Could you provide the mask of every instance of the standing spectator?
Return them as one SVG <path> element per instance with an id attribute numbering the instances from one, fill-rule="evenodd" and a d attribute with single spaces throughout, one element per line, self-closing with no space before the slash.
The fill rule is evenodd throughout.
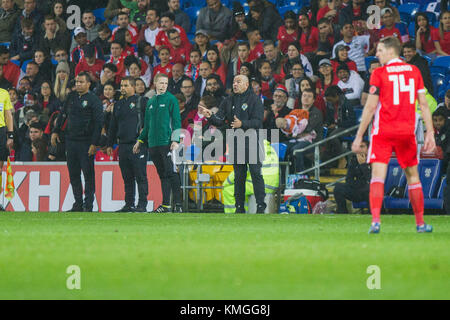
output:
<path id="1" fill-rule="evenodd" d="M 146 20 L 146 24 L 145 25 L 141 27 L 138 38 L 138 43 L 139 43 L 144 40 L 148 43 L 153 47 L 155 46 L 156 37 L 161 30 L 159 23 L 160 15 L 156 8 L 151 8 L 147 10 Z"/>
<path id="2" fill-rule="evenodd" d="M 59 139 L 59 133 L 61 132 L 64 120 L 67 119 L 67 125 L 65 129 L 65 133 L 67 153 L 67 164 L 75 202 L 70 212 L 80 212 L 78 211 L 92 212 L 94 199 L 95 187 L 94 158 L 97 146 L 99 142 L 103 120 L 102 104 L 99 98 L 89 90 L 91 83 L 90 75 L 86 73 L 80 73 L 76 79 L 76 92 L 72 92 L 64 105 L 63 111 L 58 117 L 57 123 L 52 134 L 52 144 L 54 147 Z M 85 197 L 84 202 L 82 197 L 83 189 L 81 182 L 81 171 L 83 171 L 85 182 Z"/>
<path id="3" fill-rule="evenodd" d="M 405 24 L 401 23 L 396 23 L 394 15 L 392 9 L 388 8 L 381 9 L 381 18 L 382 24 L 381 28 L 379 32 L 379 37 L 382 38 L 386 37 L 391 36 L 398 38 L 401 43 L 409 42 L 409 36 Z"/>
<path id="4" fill-rule="evenodd" d="M 224 6 L 222 4 L 220 0 L 207 0 L 207 7 L 201 9 L 198 16 L 196 23 L 196 30 L 205 30 L 210 38 L 216 40 L 223 41 L 228 38 L 228 34 L 231 26 L 232 16 L 231 10 Z"/>
<path id="5" fill-rule="evenodd" d="M 439 32 L 439 39 L 437 42 L 435 39 L 435 44 L 436 50 L 438 55 L 445 56 L 450 55 L 450 11 L 446 11 L 441 13 L 440 17 Z"/>
<path id="6" fill-rule="evenodd" d="M 369 197 L 371 174 L 371 170 L 367 160 L 368 147 L 369 143 L 366 141 L 362 141 L 361 146 L 361 152 L 351 157 L 347 170 L 346 179 L 345 183 L 336 183 L 334 190 L 334 195 L 337 206 L 336 213 L 348 213 L 346 202 L 348 200 L 355 202 L 369 202 Z"/>
<path id="7" fill-rule="evenodd" d="M 257 141 L 257 145 L 250 145 L 249 139 L 246 139 L 244 148 L 239 149 L 235 140 L 232 160 L 235 174 L 235 189 L 236 213 L 245 213 L 245 207 L 244 207 L 247 172 L 249 169 L 251 176 L 257 204 L 257 213 L 264 213 L 266 209 L 264 179 L 261 173 L 261 150 L 258 139 L 257 129 L 261 129 L 263 125 L 264 112 L 264 108 L 261 102 L 249 86 L 249 81 L 246 76 L 238 75 L 233 82 L 233 95 L 225 99 L 220 106 L 217 113 L 213 114 L 211 110 L 201 107 L 200 110 L 208 119 L 209 123 L 217 127 L 222 127 L 227 123 L 229 129 L 241 129 Z"/>
<path id="8" fill-rule="evenodd" d="M 14 28 L 16 21 L 20 14 L 18 9 L 13 0 L 2 0 L 0 10 L 0 43 L 11 42 Z"/>
<path id="9" fill-rule="evenodd" d="M 21 29 L 20 33 L 14 33 L 10 47 L 11 60 L 18 60 L 22 63 L 27 60 L 31 60 L 35 51 L 39 48 L 39 36 L 32 19 L 21 19 Z"/>
<path id="10" fill-rule="evenodd" d="M 439 41 L 439 30 L 430 24 L 427 14 L 423 12 L 416 14 L 415 19 L 415 40 L 416 48 L 420 51 L 426 54 L 435 54 L 436 52 L 435 41 Z"/>
<path id="11" fill-rule="evenodd" d="M 179 139 L 179 135 L 176 131 L 181 128 L 180 112 L 178 102 L 176 98 L 171 93 L 167 92 L 168 80 L 168 76 L 164 74 L 158 74 L 155 79 L 156 95 L 148 101 L 145 114 L 144 127 L 136 143 L 132 149 L 135 154 L 139 153 L 142 144 L 147 144 L 149 148 L 149 153 L 152 160 L 156 167 L 160 179 L 163 196 L 163 200 L 162 205 L 152 212 L 154 213 L 177 212 L 182 212 L 181 201 L 181 191 L 180 178 L 178 174 L 174 169 L 174 165 L 170 153 L 178 148 Z M 175 208 L 171 209 L 170 198 L 172 192 Z"/>
<path id="12" fill-rule="evenodd" d="M 2 77 L 12 84 L 12 86 L 17 87 L 18 87 L 18 85 L 19 79 L 21 75 L 21 71 L 19 67 L 14 63 L 10 61 L 10 52 L 6 46 L 1 46 L 0 44 L 0 67 L 2 70 Z"/>
<path id="13" fill-rule="evenodd" d="M 275 41 L 277 39 L 277 35 L 279 27 L 283 25 L 283 21 L 278 12 L 271 6 L 265 6 L 261 0 L 254 0 L 255 5 L 251 7 L 250 12 L 251 17 L 249 21 L 252 25 L 258 29 L 261 35 L 262 39 Z"/>
<path id="14" fill-rule="evenodd" d="M 144 126 L 147 99 L 136 95 L 134 78 L 127 76 L 122 79 L 121 84 L 121 92 L 124 97 L 114 104 L 114 108 L 110 122 L 108 140 L 108 147 L 107 152 L 110 157 L 113 153 L 113 145 L 119 140 L 119 164 L 124 182 L 125 188 L 125 206 L 117 212 L 146 212 L 147 205 L 148 185 L 146 169 L 147 165 L 147 150 L 145 146 L 141 147 L 139 153 L 133 153 L 133 147 L 140 133 Z M 138 187 L 139 199 L 137 206 L 135 208 L 135 198 L 136 182 Z"/>
<path id="15" fill-rule="evenodd" d="M 265 115 L 263 124 L 263 128 L 268 130 L 268 140 L 272 142 L 271 130 L 278 129 L 275 122 L 277 118 L 282 118 L 289 114 L 291 110 L 287 105 L 288 97 L 288 92 L 285 86 L 281 85 L 278 85 L 273 95 L 273 103 L 270 108 L 265 110 Z M 279 131 L 279 142 L 285 141 L 284 136 Z"/>
<path id="16" fill-rule="evenodd" d="M 83 28 L 86 32 L 86 36 L 88 41 L 91 42 L 98 38 L 99 35 L 100 25 L 96 23 L 96 19 L 92 11 L 85 11 L 82 15 L 82 22 Z M 73 50 L 77 45 L 75 38 L 73 38 L 71 44 L 71 45 L 70 51 L 74 51 Z"/>
<path id="17" fill-rule="evenodd" d="M 155 48 L 159 51 L 162 46 L 169 46 L 170 44 L 168 37 L 167 32 L 172 29 L 176 29 L 179 33 L 181 38 L 182 46 L 186 47 L 190 47 L 190 43 L 187 37 L 185 30 L 180 26 L 175 24 L 175 15 L 170 12 L 166 12 L 162 14 L 160 19 L 161 29 L 158 33 L 155 40 Z"/>
<path id="18" fill-rule="evenodd" d="M 288 45 L 298 39 L 299 30 L 298 29 L 297 18 L 296 14 L 292 11 L 285 12 L 284 21 L 284 25 L 280 26 L 278 30 L 277 41 L 278 39 L 278 46 L 280 50 L 283 54 L 287 54 Z"/>
<path id="19" fill-rule="evenodd" d="M 403 55 L 407 63 L 414 65 L 420 70 L 426 88 L 429 92 L 433 93 L 433 86 L 430 71 L 428 64 L 428 61 L 417 53 L 415 44 L 411 41 L 403 44 Z"/>
<path id="20" fill-rule="evenodd" d="M 189 32 L 191 29 L 191 25 L 189 16 L 183 11 L 180 8 L 180 0 L 167 0 L 168 8 L 169 6 L 169 11 L 175 15 L 175 24 L 181 26 L 185 31 Z"/>

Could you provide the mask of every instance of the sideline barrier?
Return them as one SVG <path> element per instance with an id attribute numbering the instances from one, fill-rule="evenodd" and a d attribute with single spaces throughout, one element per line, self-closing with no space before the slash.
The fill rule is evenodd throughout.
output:
<path id="1" fill-rule="evenodd" d="M 15 191 L 15 196 L 10 202 L 5 198 L 3 191 L 0 195 L 0 203 L 9 211 L 51 212 L 66 211 L 71 209 L 74 201 L 72 190 L 70 183 L 66 162 L 11 162 L 14 177 Z M 96 198 L 94 202 L 94 211 L 105 212 L 112 212 L 121 209 L 124 205 L 124 184 L 118 162 L 95 162 Z M 154 165 L 150 161 L 147 166 L 147 175 L 149 183 L 149 190 L 147 211 L 151 211 L 160 205 L 162 201 L 161 185 Z M 6 180 L 6 164 L 2 175 L 3 187 Z M 136 191 L 136 197 L 138 197 L 137 189 Z M 82 180 L 84 185 L 83 175 Z"/>

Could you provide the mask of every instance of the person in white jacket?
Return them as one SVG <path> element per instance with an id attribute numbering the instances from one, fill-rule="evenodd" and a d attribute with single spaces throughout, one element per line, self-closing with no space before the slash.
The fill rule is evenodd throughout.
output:
<path id="1" fill-rule="evenodd" d="M 343 65 L 338 66 L 337 70 L 337 74 L 339 81 L 337 85 L 344 93 L 346 98 L 350 101 L 352 105 L 361 105 L 361 98 L 364 87 L 364 81 L 358 73 L 352 70 L 349 70 L 348 66 L 343 64 Z"/>

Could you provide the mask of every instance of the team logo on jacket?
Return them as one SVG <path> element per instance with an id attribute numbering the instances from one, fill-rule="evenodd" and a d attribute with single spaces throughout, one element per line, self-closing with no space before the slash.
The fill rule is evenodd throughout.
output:
<path id="1" fill-rule="evenodd" d="M 245 110 L 249 107 L 248 106 L 246 103 L 242 105 L 242 110 L 246 111 Z"/>
<path id="2" fill-rule="evenodd" d="M 132 104 L 131 102 L 130 107 L 132 110 L 135 106 L 135 104 L 133 103 Z"/>
<path id="3" fill-rule="evenodd" d="M 83 101 L 82 103 L 82 107 L 85 108 L 87 106 L 88 102 L 87 101 Z"/>

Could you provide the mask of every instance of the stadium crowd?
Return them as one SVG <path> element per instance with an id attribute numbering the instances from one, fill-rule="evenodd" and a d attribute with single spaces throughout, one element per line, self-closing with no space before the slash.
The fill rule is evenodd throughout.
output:
<path id="1" fill-rule="evenodd" d="M 190 131 L 200 125 L 209 130 L 204 114 L 198 107 L 199 103 L 216 113 L 221 103 L 231 92 L 235 75 L 246 75 L 250 80 L 250 86 L 264 105 L 264 129 L 280 129 L 280 140 L 288 144 L 288 154 L 322 139 L 325 133 L 329 136 L 355 125 L 369 93 L 369 79 L 371 71 L 380 65 L 376 59 L 365 59 L 375 55 L 376 44 L 381 37 L 396 36 L 403 44 L 405 61 L 420 67 L 430 99 L 436 98 L 428 62 L 439 56 L 450 55 L 450 14 L 447 1 L 441 1 L 438 25 L 432 26 L 428 13 L 416 13 L 414 35 L 407 32 L 412 29 L 400 19 L 397 3 L 386 0 L 322 0 L 298 1 L 293 9 L 280 14 L 279 5 L 265 0 L 223 3 L 219 0 L 208 0 L 194 17 L 180 0 L 129 0 L 89 1 L 1 0 L 0 13 L 0 53 L 0 87 L 9 91 L 14 110 L 14 147 L 11 156 L 17 161 L 66 161 L 63 126 L 57 144 L 50 144 L 50 138 L 58 116 L 75 86 L 75 76 L 86 71 L 91 77 L 91 90 L 103 102 L 104 122 L 95 159 L 99 161 L 117 160 L 118 150 L 107 152 L 110 120 L 114 105 L 124 96 L 120 89 L 121 78 L 131 75 L 136 81 L 136 94 L 145 99 L 155 96 L 154 76 L 162 72 L 169 76 L 168 91 L 176 97 L 179 103 L 182 127 Z M 445 99 L 435 113 L 436 136 L 443 137 L 438 141 L 446 154 L 450 112 L 450 91 L 446 92 Z M 67 24 L 70 19 L 66 9 L 73 4 L 80 6 L 82 25 L 70 30 Z M 381 22 L 372 29 L 367 27 L 369 5 L 377 5 L 381 10 Z M 289 115 L 293 109 L 304 109 L 308 111 L 305 121 L 276 121 Z M 342 144 L 337 140 L 327 144 L 325 156 L 331 158 L 342 152 Z M 308 157 L 298 152 L 293 162 L 297 172 L 305 168 Z M 92 10 L 105 7 L 101 21 Z M 344 160 L 338 163 L 339 168 L 347 166 Z"/>

